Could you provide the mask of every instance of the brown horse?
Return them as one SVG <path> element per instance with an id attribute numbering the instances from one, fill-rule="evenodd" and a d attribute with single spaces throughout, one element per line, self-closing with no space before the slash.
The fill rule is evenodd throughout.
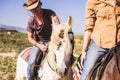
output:
<path id="1" fill-rule="evenodd" d="M 107 54 L 104 56 L 97 62 L 88 75 L 86 80 L 120 80 L 120 42 L 116 47 L 112 48 L 108 53 L 110 54 Z"/>
<path id="2" fill-rule="evenodd" d="M 103 57 L 98 60 L 98 61 L 92 69 L 88 75 L 86 79 L 87 80 L 120 80 L 120 42 L 118 45 L 111 49 L 110 50 L 108 53 L 110 53 L 103 56 Z M 79 64 L 80 62 L 80 58 L 78 58 L 78 62 L 76 66 L 75 67 L 73 73 L 74 71 L 74 80 L 80 80 L 80 77 L 82 72 L 82 68 Z"/>
<path id="3" fill-rule="evenodd" d="M 113 55 L 111 59 L 107 65 L 102 75 L 101 80 L 120 80 L 120 44 L 118 45 L 114 48 L 112 54 L 113 52 Z"/>

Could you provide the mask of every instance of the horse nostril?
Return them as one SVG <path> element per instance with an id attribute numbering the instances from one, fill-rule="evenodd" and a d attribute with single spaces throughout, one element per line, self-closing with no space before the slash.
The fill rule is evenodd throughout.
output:
<path id="1" fill-rule="evenodd" d="M 68 72 L 68 70 L 69 69 L 65 68 L 64 75 L 66 76 Z"/>

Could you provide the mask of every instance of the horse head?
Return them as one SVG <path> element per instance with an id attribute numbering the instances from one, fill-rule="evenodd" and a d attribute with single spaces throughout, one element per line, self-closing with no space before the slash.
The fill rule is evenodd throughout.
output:
<path id="1" fill-rule="evenodd" d="M 72 52 L 72 46 L 70 41 L 69 32 L 70 31 L 72 30 L 72 17 L 69 17 L 68 21 L 66 23 L 60 24 L 56 24 L 54 21 L 52 25 L 53 26 L 52 31 L 51 40 L 49 44 L 48 51 L 48 59 L 49 63 L 54 71 L 56 71 L 60 76 L 64 76 L 66 74 L 67 70 L 70 65 L 70 60 Z"/>

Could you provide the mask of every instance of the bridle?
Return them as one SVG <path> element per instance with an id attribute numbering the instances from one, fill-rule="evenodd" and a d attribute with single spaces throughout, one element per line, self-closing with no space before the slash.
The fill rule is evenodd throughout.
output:
<path id="1" fill-rule="evenodd" d="M 48 58 L 46 54 L 46 56 L 47 62 L 49 66 L 53 71 L 57 72 L 57 70 L 53 69 L 53 68 L 50 63 Z M 62 44 L 62 40 L 60 40 L 59 43 L 58 42 L 56 49 L 55 47 L 56 50 L 55 51 L 59 50 Z M 57 65 L 56 59 L 56 57 L 55 55 L 55 61 Z M 55 53 L 54 52 L 54 54 L 55 54 Z"/>
<path id="2" fill-rule="evenodd" d="M 58 44 L 57 43 L 56 48 L 53 49 L 55 49 L 54 51 L 55 57 L 55 61 L 57 65 L 56 59 L 56 55 L 55 52 L 60 50 L 60 48 L 61 48 L 64 41 L 66 41 L 62 38 L 64 37 L 59 37 L 63 39 L 59 39 Z M 52 70 L 57 73 L 58 73 L 56 68 L 55 70 L 50 63 L 47 55 L 46 56 L 47 62 L 49 66 L 51 69 Z"/>
<path id="3" fill-rule="evenodd" d="M 57 72 L 57 70 L 52 67 L 46 55 L 47 62 L 50 68 L 55 72 Z"/>

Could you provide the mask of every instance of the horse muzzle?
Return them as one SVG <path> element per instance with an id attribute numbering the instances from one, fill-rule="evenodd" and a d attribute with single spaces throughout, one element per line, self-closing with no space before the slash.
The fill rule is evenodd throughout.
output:
<path id="1" fill-rule="evenodd" d="M 68 69 L 66 68 L 63 69 L 65 70 L 61 70 L 57 69 L 57 74 L 62 77 L 66 76 L 68 73 Z"/>

